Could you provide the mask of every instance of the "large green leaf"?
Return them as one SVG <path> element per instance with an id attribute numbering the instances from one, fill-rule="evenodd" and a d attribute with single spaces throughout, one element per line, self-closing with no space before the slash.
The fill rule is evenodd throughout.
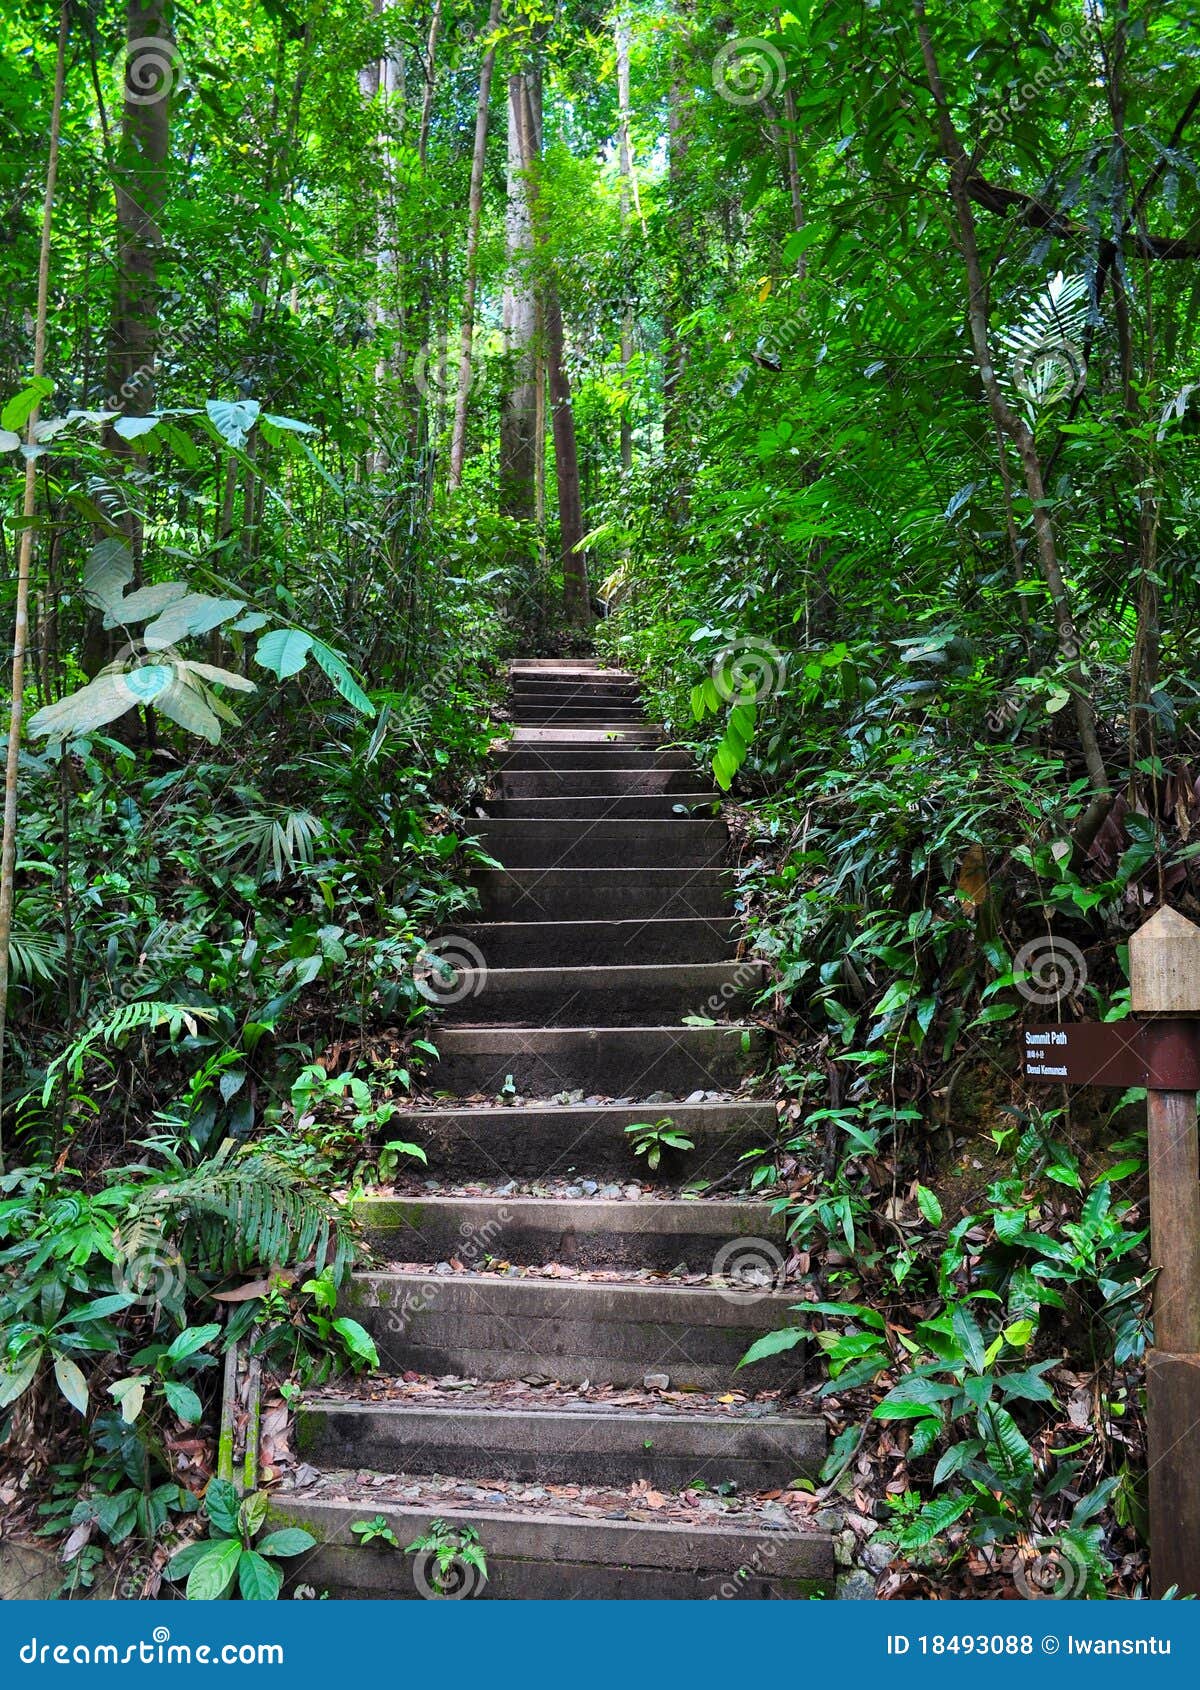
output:
<path id="1" fill-rule="evenodd" d="M 144 631 L 145 646 L 151 651 L 163 650 L 186 637 L 204 634 L 241 613 L 245 600 L 223 599 L 188 591 L 184 597 L 173 601 Z"/>
<path id="2" fill-rule="evenodd" d="M 246 1600 L 277 1600 L 282 1584 L 282 1571 L 253 1550 L 243 1551 L 238 1562 L 238 1582 L 241 1595 Z"/>
<path id="3" fill-rule="evenodd" d="M 312 655 L 344 699 L 365 716 L 374 718 L 375 708 L 366 694 L 359 685 L 345 661 L 338 653 L 319 640 L 313 639 L 311 649 Z"/>
<path id="4" fill-rule="evenodd" d="M 23 1351 L 19 1357 L 7 1360 L 0 1367 L 0 1409 L 6 1407 L 20 1397 L 33 1381 L 38 1371 L 43 1352 L 39 1345 Z"/>
<path id="5" fill-rule="evenodd" d="M 286 1558 L 303 1553 L 315 1546 L 316 1539 L 304 1529 L 296 1527 L 285 1527 L 269 1534 L 259 1542 L 259 1548 L 262 1554 Z"/>
<path id="6" fill-rule="evenodd" d="M 236 1489 L 230 1481 L 218 1478 L 210 1481 L 205 1493 L 205 1509 L 214 1528 L 225 1535 L 232 1535 L 237 1532 L 240 1501 Z"/>
<path id="7" fill-rule="evenodd" d="M 132 555 L 124 542 L 116 538 L 106 538 L 96 544 L 89 555 L 83 572 L 83 592 L 85 597 L 107 613 L 119 607 L 123 594 L 135 575 Z"/>
<path id="8" fill-rule="evenodd" d="M 143 587 L 110 602 L 105 611 L 104 626 L 108 628 L 119 624 L 125 626 L 160 615 L 168 606 L 187 595 L 188 589 L 184 582 L 170 581 Z"/>
<path id="9" fill-rule="evenodd" d="M 189 1600 L 217 1600 L 226 1596 L 234 1580 L 243 1551 L 239 1542 L 234 1537 L 213 1542 L 207 1545 L 205 1554 L 197 1558 L 187 1578 L 186 1595 Z"/>
<path id="10" fill-rule="evenodd" d="M 314 637 L 298 629 L 275 629 L 261 637 L 257 643 L 254 660 L 282 681 L 299 672 L 304 666 Z"/>
<path id="11" fill-rule="evenodd" d="M 82 1416 L 87 1414 L 89 1397 L 87 1381 L 78 1365 L 68 1355 L 60 1355 L 55 1359 L 54 1368 L 55 1378 L 64 1397 Z"/>
<path id="12" fill-rule="evenodd" d="M 206 412 L 213 425 L 224 441 L 233 448 L 240 449 L 245 443 L 260 413 L 260 403 L 255 400 L 227 401 L 211 399 L 206 402 Z"/>

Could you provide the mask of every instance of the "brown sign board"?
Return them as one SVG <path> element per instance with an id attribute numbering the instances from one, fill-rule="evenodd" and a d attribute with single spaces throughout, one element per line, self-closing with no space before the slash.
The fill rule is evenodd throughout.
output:
<path id="1" fill-rule="evenodd" d="M 1103 1023 L 1042 1024 L 1022 1029 L 1022 1068 L 1025 1079 L 1034 1083 L 1101 1086 L 1123 1089 L 1136 1086 L 1169 1091 L 1200 1091 L 1200 1022 L 1173 1019 Z"/>

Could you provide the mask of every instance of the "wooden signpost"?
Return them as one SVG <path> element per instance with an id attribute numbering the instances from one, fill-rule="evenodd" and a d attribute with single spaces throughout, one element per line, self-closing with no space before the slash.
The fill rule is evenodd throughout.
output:
<path id="1" fill-rule="evenodd" d="M 1200 1156 L 1197 1133 L 1197 1094 L 1200 1090 L 1200 928 L 1172 910 L 1158 911 L 1129 941 L 1132 1021 L 1042 1025 L 1024 1029 L 1022 1056 L 1024 1076 L 1033 1083 L 1146 1087 L 1152 1265 L 1157 1270 L 1153 1293 L 1154 1347 L 1147 1355 L 1147 1419 L 1152 1578 L 1156 1597 L 1175 1585 L 1181 1595 L 1200 1596 Z"/>

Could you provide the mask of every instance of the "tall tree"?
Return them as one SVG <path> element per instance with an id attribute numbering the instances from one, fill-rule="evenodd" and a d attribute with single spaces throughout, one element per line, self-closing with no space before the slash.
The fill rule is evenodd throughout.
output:
<path id="1" fill-rule="evenodd" d="M 525 161 L 524 131 L 529 103 L 526 83 L 536 74 L 532 68 L 520 68 L 509 74 L 507 93 L 507 192 L 505 217 L 506 269 L 502 306 L 502 323 L 505 345 L 505 380 L 501 401 L 499 481 L 499 508 L 503 514 L 531 522 L 536 514 L 537 367 L 535 354 L 537 322 L 533 266 L 533 236 L 529 182 Z"/>
<path id="2" fill-rule="evenodd" d="M 483 200 L 483 188 L 489 120 L 490 99 L 496 53 L 496 37 L 503 9 L 503 0 L 491 0 L 485 51 L 481 62 L 469 193 L 459 357 L 450 455 L 449 486 L 455 490 L 461 483 L 466 450 L 468 398 L 472 377 L 472 357 L 475 309 L 478 279 L 478 252 Z"/>

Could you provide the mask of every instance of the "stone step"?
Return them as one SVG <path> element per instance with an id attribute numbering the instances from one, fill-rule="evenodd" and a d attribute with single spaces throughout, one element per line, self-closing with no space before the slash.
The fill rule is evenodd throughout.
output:
<path id="1" fill-rule="evenodd" d="M 500 774 L 497 782 L 500 795 L 506 800 L 604 795 L 678 795 L 683 798 L 710 790 L 710 783 L 700 774 L 680 769 L 647 767 L 642 769 L 622 768 L 508 770 Z"/>
<path id="2" fill-rule="evenodd" d="M 654 726 L 623 728 L 588 727 L 581 725 L 555 726 L 551 725 L 517 726 L 502 744 L 515 749 L 563 749 L 578 750 L 602 748 L 654 748 L 662 743 L 663 735 L 661 728 Z"/>
<path id="3" fill-rule="evenodd" d="M 730 1390 L 740 1379 L 736 1367 L 752 1343 L 769 1332 L 800 1323 L 798 1289 L 755 1291 L 630 1280 L 583 1280 L 466 1272 L 441 1274 L 416 1269 L 355 1273 L 343 1287 L 338 1307 L 358 1320 L 374 1339 L 383 1366 L 392 1371 L 491 1379 L 534 1376 L 574 1383 L 640 1385 L 648 1373 L 665 1373 L 673 1389 Z M 759 1389 L 797 1389 L 803 1382 L 803 1344 L 754 1365 L 753 1385 Z"/>
<path id="4" fill-rule="evenodd" d="M 488 967 L 518 969 L 539 966 L 641 964 L 716 962 L 730 957 L 738 935 L 738 924 L 730 917 L 712 919 L 527 921 L 468 924 L 455 928 L 455 933 L 481 953 Z"/>
<path id="5" fill-rule="evenodd" d="M 494 920 L 526 922 L 623 918 L 634 920 L 727 919 L 733 884 L 732 869 L 589 869 L 557 867 L 506 871 L 479 870 L 472 877 L 480 892 L 483 913 Z"/>
<path id="6" fill-rule="evenodd" d="M 552 707 L 531 706 L 513 708 L 512 717 L 517 731 L 532 731 L 536 729 L 574 729 L 605 734 L 649 731 L 651 726 L 640 711 L 611 709 L 600 706 L 582 706 L 564 705 Z M 656 738 L 662 735 L 655 729 Z"/>
<path id="7" fill-rule="evenodd" d="M 543 774 L 559 770 L 606 770 L 619 769 L 650 770 L 666 769 L 695 772 L 694 760 L 685 752 L 671 747 L 606 745 L 603 741 L 583 744 L 540 745 L 536 749 L 528 745 L 515 746 L 506 739 L 498 745 L 496 760 L 499 772 L 533 772 Z"/>
<path id="8" fill-rule="evenodd" d="M 578 1172 L 599 1179 L 609 1176 L 622 1181 L 684 1180 L 701 1172 L 710 1179 L 733 1171 L 746 1153 L 773 1148 L 779 1137 L 776 1106 L 768 1100 L 685 1104 L 623 1105 L 564 1104 L 548 1106 L 457 1105 L 403 1110 L 382 1131 L 381 1138 L 397 1137 L 418 1142 L 426 1151 L 430 1172 L 444 1176 L 482 1176 L 500 1183 L 510 1179 L 546 1177 Z M 647 1168 L 645 1158 L 635 1156 L 627 1126 L 666 1117 L 696 1146 L 692 1152 L 665 1150 L 657 1176 Z"/>
<path id="9" fill-rule="evenodd" d="M 424 978 L 425 995 L 440 1008 L 444 1019 L 476 1025 L 502 1024 L 526 1027 L 613 1027 L 643 1024 L 650 1015 L 665 1023 L 698 1014 L 714 1020 L 750 1005 L 768 981 L 765 963 L 746 960 L 735 962 L 600 965 L 596 966 L 506 968 L 458 968 L 444 977 L 434 971 Z"/>
<path id="10" fill-rule="evenodd" d="M 406 1401 L 402 1384 L 399 1399 L 364 1402 L 317 1396 L 303 1400 L 296 1411 L 297 1452 L 315 1466 L 413 1474 L 451 1473 L 472 1478 L 554 1484 L 626 1487 L 642 1481 L 658 1489 L 681 1491 L 700 1480 L 710 1491 L 723 1484 L 743 1492 L 787 1488 L 796 1478 L 816 1478 L 826 1453 L 826 1428 L 822 1418 L 780 1413 L 772 1404 L 746 1405 L 750 1412 L 656 1410 L 652 1397 L 642 1407 L 591 1405 L 585 1399 L 565 1408 L 533 1402 L 517 1407 L 497 1406 L 484 1387 L 463 1386 L 450 1402 L 424 1406 L 418 1397 Z"/>
<path id="11" fill-rule="evenodd" d="M 734 1026 L 700 1027 L 673 1026 L 537 1028 L 444 1026 L 435 1032 L 440 1059 L 432 1064 L 425 1082 L 429 1088 L 456 1096 L 497 1096 L 511 1074 L 518 1095 L 548 1097 L 578 1089 L 589 1095 L 643 1099 L 660 1090 L 682 1098 L 697 1090 L 731 1090 L 764 1054 L 765 1042 L 759 1030 Z"/>
<path id="12" fill-rule="evenodd" d="M 512 712 L 519 718 L 534 720 L 538 717 L 562 713 L 568 720 L 573 715 L 604 716 L 611 715 L 617 718 L 635 718 L 639 721 L 645 721 L 642 705 L 634 696 L 620 697 L 613 695 L 579 693 L 575 695 L 562 697 L 529 695 L 515 695 L 511 703 Z"/>
<path id="13" fill-rule="evenodd" d="M 720 867 L 728 856 L 728 828 L 722 820 L 640 820 L 550 821 L 533 818 L 516 820 L 485 820 L 473 829 L 486 851 L 508 869 L 581 867 L 592 868 Z"/>
<path id="14" fill-rule="evenodd" d="M 628 1267 L 667 1272 L 682 1265 L 690 1272 L 764 1277 L 770 1282 L 780 1278 L 785 1257 L 785 1218 L 762 1199 L 646 1199 L 556 1198 L 428 1194 L 414 1197 L 363 1196 L 353 1203 L 354 1216 L 379 1259 L 389 1262 L 434 1263 L 458 1258 L 469 1264 L 486 1256 L 532 1267 L 551 1262 L 578 1268 Z"/>
<path id="15" fill-rule="evenodd" d="M 431 1593 L 426 1562 L 361 1546 L 351 1527 L 380 1513 L 402 1547 L 427 1533 L 435 1518 L 451 1529 L 472 1528 L 478 1535 L 487 1563 L 486 1581 L 465 1567 L 457 1593 L 480 1599 L 522 1600 L 797 1599 L 833 1594 L 835 1570 L 831 1535 L 753 1520 L 742 1526 L 605 1519 L 593 1513 L 571 1513 L 569 1500 L 556 1498 L 552 1510 L 446 1506 L 435 1498 L 422 1505 L 389 1497 L 383 1489 L 342 1497 L 318 1490 L 276 1493 L 271 1502 L 271 1525 L 301 1524 L 318 1540 L 318 1547 L 288 1567 L 290 1576 L 340 1599 L 416 1599 Z M 346 1475 L 346 1489 L 354 1489 L 354 1475 Z"/>
<path id="16" fill-rule="evenodd" d="M 543 819 L 551 821 L 567 819 L 594 819 L 687 820 L 696 807 L 710 812 L 723 801 L 718 791 L 701 791 L 690 794 L 597 794 L 562 797 L 499 798 L 487 801 L 489 812 L 498 819 Z"/>
<path id="17" fill-rule="evenodd" d="M 544 658 L 521 658 L 510 660 L 509 673 L 514 676 L 530 673 L 538 674 L 555 671 L 568 675 L 598 675 L 633 680 L 637 678 L 630 672 L 607 666 L 597 657 L 571 658 L 548 657 Z"/>
<path id="18" fill-rule="evenodd" d="M 550 706 L 581 703 L 626 706 L 641 708 L 640 694 L 635 687 L 621 683 L 553 684 L 546 682 L 515 684 L 508 695 L 518 709 L 527 705 Z"/>

